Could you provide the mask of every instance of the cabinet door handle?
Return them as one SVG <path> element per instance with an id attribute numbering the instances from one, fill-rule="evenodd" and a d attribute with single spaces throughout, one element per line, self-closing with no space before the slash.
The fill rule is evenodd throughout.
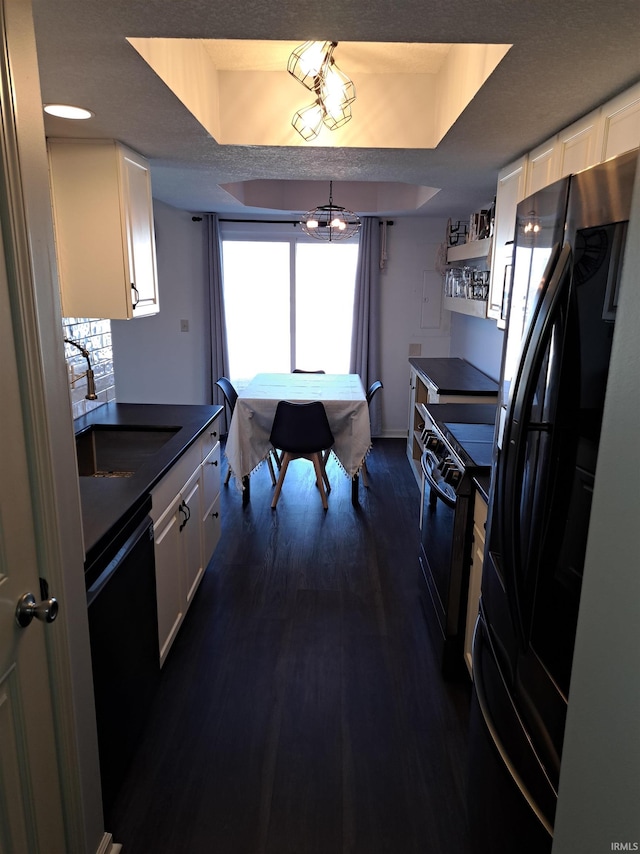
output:
<path id="1" fill-rule="evenodd" d="M 217 459 L 212 461 L 211 460 L 210 464 L 216 466 L 218 465 L 218 461 Z"/>
<path id="2" fill-rule="evenodd" d="M 209 433 L 212 438 L 218 437 L 216 436 L 218 435 L 216 431 L 213 431 Z"/>
<path id="3" fill-rule="evenodd" d="M 131 283 L 131 287 L 133 292 L 135 296 L 135 301 L 132 300 L 132 310 L 136 308 L 140 300 L 140 297 L 139 292 L 137 288 L 134 283 Z"/>
<path id="4" fill-rule="evenodd" d="M 219 512 L 215 511 L 217 512 L 214 512 L 210 515 L 214 518 L 218 518 L 219 516 Z"/>
<path id="5" fill-rule="evenodd" d="M 184 521 L 180 524 L 179 529 L 181 532 L 189 520 L 191 515 L 189 507 L 184 500 L 179 507 L 179 511 L 185 516 Z"/>

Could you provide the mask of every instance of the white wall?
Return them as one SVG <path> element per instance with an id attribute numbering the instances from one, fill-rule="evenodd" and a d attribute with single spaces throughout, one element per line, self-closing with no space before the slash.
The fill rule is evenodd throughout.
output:
<path id="1" fill-rule="evenodd" d="M 451 317 L 451 356 L 463 358 L 475 366 L 493 379 L 499 382 L 501 365 L 503 338 L 503 331 L 498 328 L 496 322 L 492 320 L 483 319 L 452 312 Z"/>
<path id="2" fill-rule="evenodd" d="M 381 393 L 384 436 L 406 436 L 408 421 L 409 387 L 408 356 L 437 357 L 450 356 L 450 313 L 442 310 L 442 276 L 435 271 L 436 253 L 445 233 L 446 221 L 441 219 L 411 217 L 395 219 L 387 231 L 387 249 L 388 259 L 380 278 L 382 327 L 381 331 L 382 353 L 381 378 L 385 387 Z"/>
<path id="3" fill-rule="evenodd" d="M 206 403 L 210 401 L 210 383 L 207 359 L 208 346 L 206 276 L 206 231 L 204 222 L 193 222 L 191 214 L 154 200 L 157 240 L 160 312 L 155 316 L 111 323 L 116 394 L 119 402 Z M 382 393 L 383 436 L 406 436 L 409 393 L 409 356 L 442 357 L 453 355 L 464 357 L 494 378 L 499 374 L 502 333 L 497 331 L 495 322 L 453 315 L 442 309 L 442 277 L 435 269 L 437 251 L 445 235 L 446 221 L 438 218 L 398 217 L 387 230 L 387 261 L 380 275 L 382 359 L 380 377 L 385 387 Z M 185 318 L 189 324 L 189 332 L 180 332 L 180 323 Z M 455 353 L 452 346 L 455 329 Z"/>
<path id="4" fill-rule="evenodd" d="M 202 404 L 212 402 L 208 353 L 208 302 L 206 282 L 207 259 L 205 222 L 192 222 L 192 213 L 179 210 L 154 200 L 160 310 L 158 315 L 125 321 L 111 321 L 116 397 L 119 402 Z M 189 332 L 181 332 L 181 320 L 188 321 Z"/>

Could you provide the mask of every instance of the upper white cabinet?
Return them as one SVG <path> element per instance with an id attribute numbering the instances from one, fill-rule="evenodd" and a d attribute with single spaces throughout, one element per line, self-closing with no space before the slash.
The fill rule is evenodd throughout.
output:
<path id="1" fill-rule="evenodd" d="M 640 82 L 633 87 L 572 124 L 530 152 L 524 157 L 504 168 L 499 174 L 496 195 L 495 221 L 491 262 L 491 272 L 487 316 L 496 320 L 499 327 L 504 329 L 507 306 L 503 304 L 510 273 L 517 204 L 523 199 L 561 178 L 581 171 L 603 161 L 640 146 Z"/>
<path id="2" fill-rule="evenodd" d="M 550 183 L 562 177 L 579 172 L 596 164 L 601 161 L 602 135 L 601 110 L 596 110 L 579 120 L 560 132 L 556 138 L 556 166 L 555 173 L 551 177 Z"/>
<path id="3" fill-rule="evenodd" d="M 513 244 L 517 205 L 526 195 L 527 157 L 524 156 L 500 171 L 497 184 L 495 217 L 487 310 L 487 316 L 496 320 L 499 328 L 504 328 L 506 321 L 506 307 L 503 302 L 511 271 Z"/>
<path id="4" fill-rule="evenodd" d="M 114 319 L 128 319 L 157 313 L 159 309 L 150 171 L 146 159 L 114 140 L 71 140 L 53 139 L 48 141 L 51 189 L 63 315 L 69 317 L 94 317 Z"/>
<path id="5" fill-rule="evenodd" d="M 554 182 L 557 178 L 557 160 L 556 137 L 547 141 L 529 153 L 527 165 L 524 197 L 528 196 L 542 188 Z"/>
<path id="6" fill-rule="evenodd" d="M 533 194 L 563 177 L 583 170 L 599 162 L 602 145 L 602 127 L 600 110 L 596 110 L 571 125 L 529 153 L 526 186 L 526 196 Z"/>
<path id="7" fill-rule="evenodd" d="M 606 160 L 640 146 L 640 82 L 638 84 L 604 105 L 601 111 L 602 135 L 602 146 L 601 159 Z"/>

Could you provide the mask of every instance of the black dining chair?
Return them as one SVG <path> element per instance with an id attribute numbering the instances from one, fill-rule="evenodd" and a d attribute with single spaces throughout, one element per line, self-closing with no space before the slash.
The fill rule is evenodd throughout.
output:
<path id="1" fill-rule="evenodd" d="M 227 417 L 227 425 L 230 426 L 238 395 L 237 391 L 229 379 L 225 377 L 220 377 L 214 384 L 220 388 L 223 394 L 226 406 L 228 410 Z M 269 468 L 272 484 L 276 485 L 276 479 L 272 461 L 269 455 L 267 462 Z M 228 485 L 231 475 L 231 470 L 229 467 L 224 482 L 224 486 Z"/>
<path id="2" fill-rule="evenodd" d="M 383 383 L 378 380 L 371 383 L 366 393 L 366 399 L 369 408 L 374 395 L 383 388 Z M 362 467 L 362 473 L 363 483 L 365 487 L 368 487 L 367 476 L 367 470 L 366 459 L 364 459 Z"/>
<path id="3" fill-rule="evenodd" d="M 327 496 L 330 486 L 323 463 L 323 452 L 332 447 L 334 443 L 334 437 L 331 431 L 324 405 L 319 401 L 307 403 L 294 403 L 287 401 L 280 401 L 277 406 L 270 437 L 271 444 L 282 452 L 281 466 L 271 507 L 276 507 L 290 460 L 304 458 L 313 462 L 316 475 L 316 481 L 321 497 L 324 509 L 328 509 Z"/>
<path id="4" fill-rule="evenodd" d="M 292 373 L 303 374 L 325 374 L 325 370 L 319 370 L 309 371 L 302 369 L 297 368 L 292 370 Z M 282 460 L 282 453 L 280 450 L 274 449 L 273 455 L 276 461 L 277 467 L 280 468 Z"/>

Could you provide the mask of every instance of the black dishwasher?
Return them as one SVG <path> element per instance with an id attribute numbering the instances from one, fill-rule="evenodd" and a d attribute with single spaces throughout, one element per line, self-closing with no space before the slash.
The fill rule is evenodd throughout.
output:
<path id="1" fill-rule="evenodd" d="M 152 504 L 149 497 L 129 518 L 96 560 L 86 569 L 87 599 L 104 814 L 107 819 L 141 736 L 160 677 L 155 575 L 152 521 L 148 515 Z"/>

